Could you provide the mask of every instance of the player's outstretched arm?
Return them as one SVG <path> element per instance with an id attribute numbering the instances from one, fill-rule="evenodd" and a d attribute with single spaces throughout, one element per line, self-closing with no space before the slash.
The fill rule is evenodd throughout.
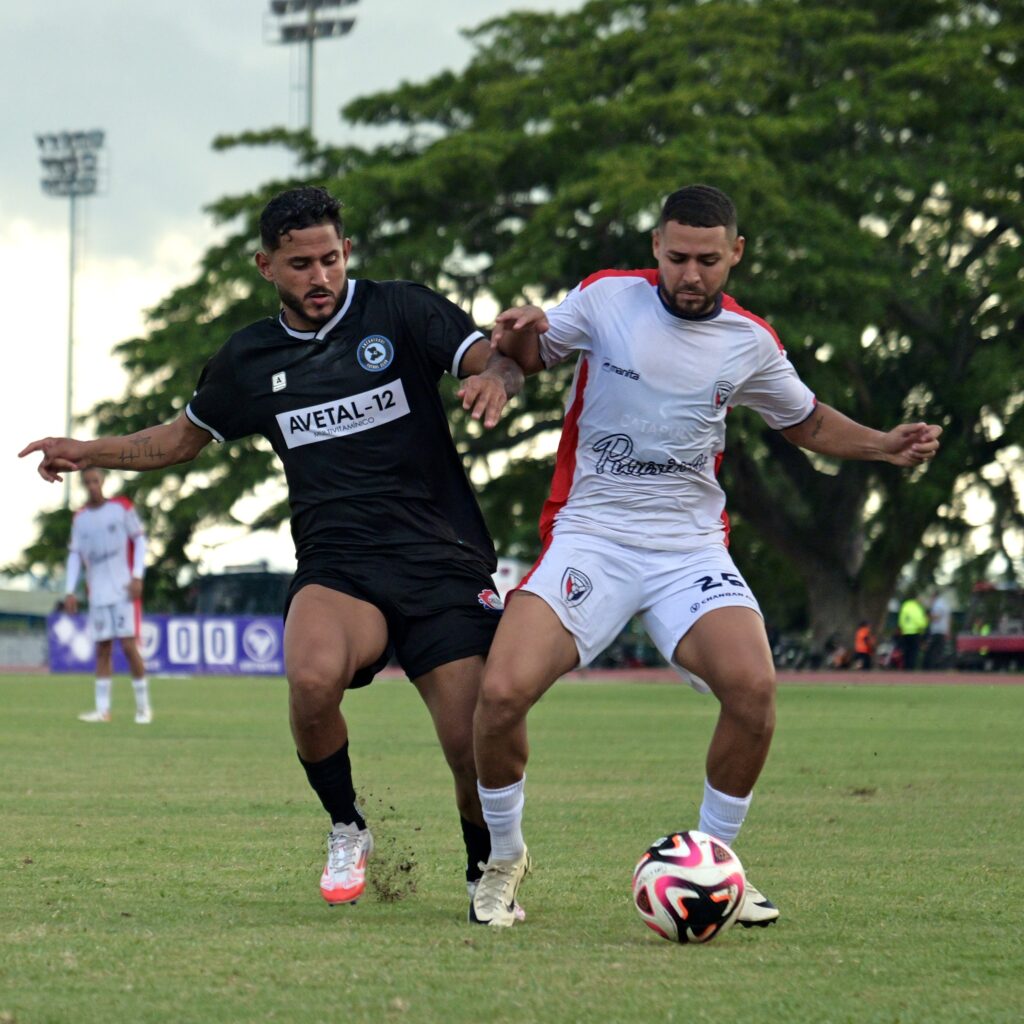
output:
<path id="1" fill-rule="evenodd" d="M 463 408 L 489 429 L 496 425 L 507 402 L 521 390 L 524 382 L 524 372 L 515 360 L 495 351 L 482 338 L 465 353 L 460 369 L 467 374 L 457 394 L 463 401 Z"/>
<path id="2" fill-rule="evenodd" d="M 53 482 L 62 481 L 61 473 L 82 470 L 93 467 L 140 471 L 160 468 L 192 460 L 212 438 L 208 432 L 198 427 L 183 412 L 176 420 L 126 436 L 99 438 L 88 441 L 49 437 L 32 442 L 19 453 L 20 458 L 36 452 L 43 453 L 38 471 L 45 481 Z"/>
<path id="3" fill-rule="evenodd" d="M 858 423 L 824 403 L 818 403 L 812 415 L 804 422 L 781 432 L 790 442 L 806 449 L 830 456 L 847 459 L 884 461 L 902 467 L 916 466 L 933 458 L 939 449 L 940 426 L 921 422 L 900 425 L 886 432 L 876 430 Z"/>
<path id="4" fill-rule="evenodd" d="M 549 324 L 546 315 L 538 306 L 527 305 L 506 310 L 497 316 L 491 339 L 492 348 L 514 359 L 528 376 L 545 369 L 539 350 L 539 336 L 548 330 Z"/>

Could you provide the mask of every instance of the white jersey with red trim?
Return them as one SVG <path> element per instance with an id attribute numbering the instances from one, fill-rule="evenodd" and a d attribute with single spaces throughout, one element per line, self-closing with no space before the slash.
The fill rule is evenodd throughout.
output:
<path id="1" fill-rule="evenodd" d="M 85 506 L 76 513 L 73 521 L 69 549 L 73 553 L 77 553 L 85 566 L 90 605 L 98 608 L 130 600 L 129 589 L 132 578 L 143 578 L 143 565 L 136 565 L 136 558 L 142 546 L 139 542 L 144 540 L 143 528 L 131 501 L 123 497 L 115 497 L 96 507 Z"/>
<path id="2" fill-rule="evenodd" d="M 728 543 L 724 493 L 716 478 L 725 443 L 725 419 L 729 406 L 745 405 L 757 411 L 774 430 L 796 426 L 812 413 L 816 398 L 797 376 L 773 330 L 726 295 L 707 316 L 688 318 L 670 313 L 659 296 L 657 270 L 604 271 L 587 278 L 547 315 L 550 327 L 540 340 L 540 354 L 547 367 L 581 352 L 568 400 L 551 492 L 542 514 L 541 533 L 546 542 L 553 529 L 570 529 L 615 538 L 631 545 L 666 550 L 690 550 L 711 543 Z"/>

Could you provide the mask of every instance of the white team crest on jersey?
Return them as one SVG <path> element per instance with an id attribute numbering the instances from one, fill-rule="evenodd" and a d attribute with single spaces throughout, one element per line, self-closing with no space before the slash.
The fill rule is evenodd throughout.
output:
<path id="1" fill-rule="evenodd" d="M 389 339 L 381 335 L 370 335 L 360 342 L 357 349 L 357 360 L 362 368 L 371 372 L 377 372 L 385 370 L 392 363 L 394 356 L 394 346 Z"/>
<path id="2" fill-rule="evenodd" d="M 724 380 L 715 381 L 713 393 L 713 408 L 717 411 L 727 404 L 728 399 L 735 387 L 732 383 Z"/>
<path id="3" fill-rule="evenodd" d="M 593 585 L 587 575 L 579 570 L 569 567 L 565 571 L 562 578 L 562 599 L 568 606 L 576 606 L 583 602 L 593 589 Z"/>
<path id="4" fill-rule="evenodd" d="M 287 382 L 286 373 L 282 371 L 272 375 L 272 392 L 278 392 L 283 390 L 286 388 Z"/>

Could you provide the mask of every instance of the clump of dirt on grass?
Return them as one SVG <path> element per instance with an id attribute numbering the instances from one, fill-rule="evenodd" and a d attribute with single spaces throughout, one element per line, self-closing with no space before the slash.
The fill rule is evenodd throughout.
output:
<path id="1" fill-rule="evenodd" d="M 371 792 L 362 794 L 359 801 L 366 819 L 374 837 L 374 850 L 369 860 L 367 871 L 367 880 L 369 888 L 380 902 L 391 903 L 398 902 L 414 894 L 417 890 L 417 872 L 418 866 L 414 849 L 406 840 L 409 826 L 395 823 L 396 809 L 387 799 L 381 799 Z M 399 839 L 395 832 L 400 828 L 403 833 L 403 839 Z"/>

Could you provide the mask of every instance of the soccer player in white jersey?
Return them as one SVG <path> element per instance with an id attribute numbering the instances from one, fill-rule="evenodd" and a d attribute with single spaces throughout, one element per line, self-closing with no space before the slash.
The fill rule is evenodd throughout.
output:
<path id="1" fill-rule="evenodd" d="M 131 501 L 124 497 L 105 498 L 103 494 L 104 472 L 93 467 L 82 473 L 82 481 L 88 493 L 87 503 L 76 513 L 73 521 L 66 572 L 65 610 L 73 615 L 78 609 L 76 590 L 84 567 L 89 601 L 89 625 L 96 647 L 95 708 L 78 716 L 81 721 L 92 723 L 110 722 L 114 638 L 118 639 L 129 665 L 136 704 L 135 724 L 149 724 L 153 720 L 144 663 L 137 646 L 145 568 L 146 536 Z"/>
<path id="2" fill-rule="evenodd" d="M 662 655 L 699 691 L 713 693 L 721 707 L 706 759 L 706 776 L 698 827 L 730 844 L 736 839 L 769 748 L 775 721 L 775 672 L 758 604 L 728 553 L 724 494 L 717 481 L 729 406 L 749 405 L 793 444 L 830 456 L 916 466 L 936 454 L 940 427 L 906 423 L 885 433 L 862 426 L 821 402 L 801 382 L 771 328 L 723 293 L 730 273 L 745 251 L 732 201 L 718 189 L 694 184 L 668 197 L 652 239 L 657 269 L 595 273 L 546 314 L 534 306 L 501 313 L 491 342 L 533 373 L 579 353 L 551 489 L 541 520 L 542 556 L 510 599 L 492 646 L 475 715 L 475 752 L 483 812 L 491 834 L 492 853 L 470 907 L 470 921 L 497 926 L 513 925 L 516 894 L 531 861 L 522 834 L 528 710 L 561 675 L 592 660 L 637 613 Z M 772 924 L 780 912 L 750 884 L 739 919 L 746 926 Z"/>

